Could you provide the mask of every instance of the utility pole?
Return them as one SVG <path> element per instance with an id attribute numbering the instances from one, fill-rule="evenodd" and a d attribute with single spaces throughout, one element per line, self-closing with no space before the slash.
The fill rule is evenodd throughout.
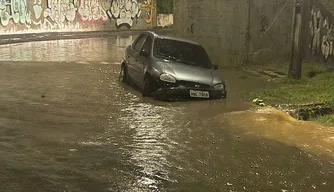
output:
<path id="1" fill-rule="evenodd" d="M 303 56 L 304 52 L 303 37 L 304 10 L 304 0 L 294 0 L 295 4 L 295 5 L 293 13 L 292 34 L 291 48 L 290 63 L 288 74 L 289 78 L 298 79 L 302 78 L 301 77 L 302 65 Z"/>

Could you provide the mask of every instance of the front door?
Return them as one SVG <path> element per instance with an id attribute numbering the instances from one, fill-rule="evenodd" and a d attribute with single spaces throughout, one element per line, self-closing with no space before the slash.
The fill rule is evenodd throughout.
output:
<path id="1" fill-rule="evenodd" d="M 147 37 L 147 35 L 143 34 L 139 36 L 133 46 L 129 54 L 128 55 L 128 73 L 129 75 L 138 86 L 140 86 L 141 82 L 140 78 L 139 80 L 137 69 L 136 70 L 138 58 L 140 49 L 142 48 L 143 44 Z"/>
<path id="2" fill-rule="evenodd" d="M 139 80 L 140 80 L 139 85 L 141 87 L 143 87 L 144 78 L 145 72 L 145 68 L 149 61 L 150 56 L 151 56 L 153 40 L 152 37 L 148 36 L 145 41 L 143 45 L 140 50 L 144 50 L 150 55 L 147 57 L 139 55 L 139 51 L 138 54 L 137 61 L 135 66 L 134 68 L 136 72 L 137 75 L 136 75 Z"/>

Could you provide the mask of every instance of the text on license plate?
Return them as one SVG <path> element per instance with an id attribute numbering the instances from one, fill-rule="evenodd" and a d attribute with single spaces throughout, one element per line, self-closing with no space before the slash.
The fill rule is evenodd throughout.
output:
<path id="1" fill-rule="evenodd" d="M 207 91 L 190 90 L 190 97 L 203 98 L 209 98 L 209 92 Z"/>

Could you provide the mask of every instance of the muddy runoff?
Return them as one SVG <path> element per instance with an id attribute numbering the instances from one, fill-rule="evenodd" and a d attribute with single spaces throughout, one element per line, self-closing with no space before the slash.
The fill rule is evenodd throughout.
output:
<path id="1" fill-rule="evenodd" d="M 299 137 L 301 126 L 296 127 L 288 126 L 291 121 L 272 114 L 273 119 L 259 120 L 258 116 L 268 117 L 265 113 L 255 113 L 253 108 L 244 98 L 247 92 L 267 85 L 265 81 L 241 71 L 231 70 L 221 71 L 225 77 L 229 95 L 227 100 L 217 100 L 182 102 L 163 102 L 141 97 L 139 92 L 131 87 L 118 82 L 119 64 L 124 48 L 134 37 L 115 36 L 108 38 L 38 42 L 1 47 L 3 58 L 0 64 L 0 191 L 22 191 L 26 192 L 45 191 L 88 191 L 263 191 L 330 191 L 334 188 L 333 157 L 323 151 L 331 150 L 330 145 L 324 145 L 326 141 L 318 140 L 326 149 L 315 148 L 311 150 L 296 144 L 302 141 L 314 145 L 319 137 L 316 125 L 306 128 L 312 133 L 302 135 L 300 139 L 286 139 L 291 133 Z M 81 45 L 84 53 L 76 53 Z M 333 133 L 327 132 L 327 139 Z"/>
<path id="2" fill-rule="evenodd" d="M 230 123 L 237 126 L 247 134 L 255 135 L 271 139 L 294 146 L 319 156 L 320 155 L 325 154 L 334 158 L 334 128 L 319 125 L 319 123 L 307 121 L 299 121 L 292 117 L 287 113 L 272 107 L 265 107 L 261 108 L 255 108 L 250 110 L 228 113 L 221 118 L 228 118 Z"/>

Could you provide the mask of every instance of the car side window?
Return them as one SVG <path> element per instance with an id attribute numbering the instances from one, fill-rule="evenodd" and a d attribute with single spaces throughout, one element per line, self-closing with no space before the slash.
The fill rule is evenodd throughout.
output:
<path id="1" fill-rule="evenodd" d="M 139 36 L 134 40 L 134 42 L 132 44 L 132 48 L 134 48 L 138 41 L 140 39 L 145 35 L 143 34 Z"/>
<path id="2" fill-rule="evenodd" d="M 151 52 L 153 40 L 152 37 L 148 36 L 144 44 L 143 45 L 142 49 L 140 50 L 145 50 L 149 52 L 150 54 Z"/>
<path id="3" fill-rule="evenodd" d="M 139 52 L 147 36 L 145 35 L 141 35 L 138 39 L 134 46 L 134 50 L 138 52 Z"/>

